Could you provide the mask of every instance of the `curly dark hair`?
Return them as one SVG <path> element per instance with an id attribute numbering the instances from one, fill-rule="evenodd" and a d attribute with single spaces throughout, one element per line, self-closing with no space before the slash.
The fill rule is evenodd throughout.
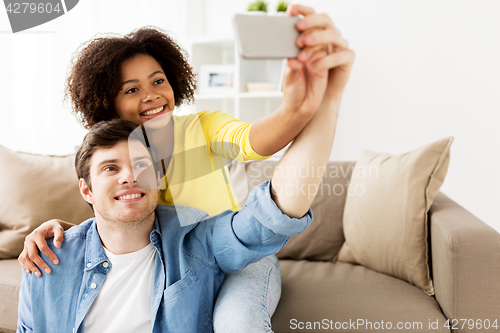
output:
<path id="1" fill-rule="evenodd" d="M 116 118 L 117 114 L 114 104 L 114 100 L 119 91 L 122 80 L 121 73 L 121 66 L 124 61 L 140 54 L 146 54 L 152 56 L 161 66 L 173 90 L 176 106 L 194 101 L 194 91 L 196 87 L 196 77 L 187 59 L 187 52 L 162 30 L 156 27 L 147 26 L 136 30 L 124 36 L 116 35 L 98 36 L 81 45 L 73 56 L 71 64 L 71 71 L 66 81 L 65 94 L 65 100 L 70 99 L 73 107 L 73 112 L 87 129 L 100 121 Z"/>

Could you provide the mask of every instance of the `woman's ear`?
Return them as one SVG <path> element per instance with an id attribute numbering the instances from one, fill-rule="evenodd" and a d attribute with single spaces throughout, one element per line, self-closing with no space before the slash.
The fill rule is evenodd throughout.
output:
<path id="1" fill-rule="evenodd" d="M 83 178 L 80 178 L 79 183 L 80 192 L 83 198 L 90 204 L 94 204 L 94 199 L 93 194 L 89 187 Z"/>

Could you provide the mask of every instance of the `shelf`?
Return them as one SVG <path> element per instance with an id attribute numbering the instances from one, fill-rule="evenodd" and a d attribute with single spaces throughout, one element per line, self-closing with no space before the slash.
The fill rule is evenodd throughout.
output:
<path id="1" fill-rule="evenodd" d="M 190 42 L 191 45 L 200 45 L 221 48 L 234 48 L 234 39 L 230 36 L 223 37 L 219 36 L 199 36 L 201 37 L 196 37 L 190 38 L 189 42 Z"/>
<path id="2" fill-rule="evenodd" d="M 267 92 L 243 92 L 239 93 L 239 97 L 242 98 L 282 98 L 284 94 L 280 91 L 269 91 Z"/>
<path id="3" fill-rule="evenodd" d="M 242 92 L 238 94 L 233 93 L 229 92 L 225 93 L 215 93 L 195 94 L 195 100 L 201 100 L 222 99 L 231 99 L 238 98 L 250 99 L 255 98 L 253 99 L 264 98 L 283 98 L 283 92 L 274 92 L 270 91 L 268 92 Z"/>
<path id="4" fill-rule="evenodd" d="M 221 110 L 244 122 L 251 123 L 260 118 L 268 115 L 278 109 L 283 100 L 283 93 L 277 90 L 256 92 L 256 91 L 246 92 L 247 83 L 263 82 L 274 83 L 277 87 L 281 87 L 284 67 L 282 60 L 254 60 L 242 59 L 238 54 L 235 40 L 230 31 L 221 35 L 201 35 L 189 37 L 189 51 L 191 63 L 194 72 L 198 77 L 198 88 L 194 94 L 196 110 Z M 233 82 L 234 88 L 211 91 L 207 90 L 207 65 L 221 65 L 234 67 Z"/>
<path id="5" fill-rule="evenodd" d="M 234 99 L 235 97 L 235 93 L 231 92 L 227 92 L 221 93 L 223 92 L 219 93 L 211 93 L 199 94 L 195 94 L 195 100 L 205 100 L 224 99 Z"/>

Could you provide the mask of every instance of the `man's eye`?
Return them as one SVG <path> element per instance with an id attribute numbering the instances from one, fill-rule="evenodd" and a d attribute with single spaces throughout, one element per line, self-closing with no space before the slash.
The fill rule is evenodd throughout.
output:
<path id="1" fill-rule="evenodd" d="M 137 91 L 137 88 L 132 88 L 130 89 L 125 92 L 125 94 L 129 94 Z"/>
<path id="2" fill-rule="evenodd" d="M 155 84 L 160 84 L 164 82 L 166 80 L 162 79 L 159 79 L 155 81 Z"/>
<path id="3" fill-rule="evenodd" d="M 109 167 L 105 167 L 104 170 L 104 171 L 113 172 L 118 170 L 116 168 L 112 166 L 107 166 Z"/>

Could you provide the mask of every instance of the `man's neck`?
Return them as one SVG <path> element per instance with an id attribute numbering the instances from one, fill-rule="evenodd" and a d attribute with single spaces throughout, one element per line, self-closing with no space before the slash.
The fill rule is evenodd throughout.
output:
<path id="1" fill-rule="evenodd" d="M 96 218 L 97 230 L 102 243 L 105 248 L 114 254 L 119 255 L 135 252 L 147 246 L 150 242 L 150 234 L 153 229 L 155 220 L 155 214 L 154 212 L 143 221 L 133 222 L 121 222 L 107 221 L 96 212 Z"/>

